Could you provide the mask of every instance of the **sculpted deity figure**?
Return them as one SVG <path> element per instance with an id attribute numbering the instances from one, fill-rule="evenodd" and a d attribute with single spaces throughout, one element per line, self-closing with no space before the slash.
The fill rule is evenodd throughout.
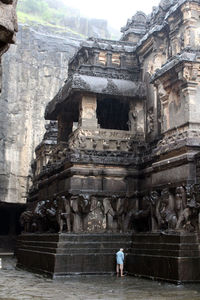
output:
<path id="1" fill-rule="evenodd" d="M 154 128 L 154 115 L 153 108 L 150 108 L 147 112 L 147 133 L 149 134 L 153 132 Z"/>
<path id="2" fill-rule="evenodd" d="M 152 191 L 149 198 L 150 202 L 151 214 L 151 227 L 152 231 L 155 231 L 159 229 L 159 225 L 161 222 L 161 217 L 159 211 L 160 200 L 160 196 L 158 192 L 156 191 Z"/>
<path id="3" fill-rule="evenodd" d="M 133 104 L 130 104 L 130 108 L 128 116 L 129 118 L 128 123 L 129 131 L 134 132 L 134 134 L 137 130 L 137 110 L 136 112 L 135 108 Z"/>

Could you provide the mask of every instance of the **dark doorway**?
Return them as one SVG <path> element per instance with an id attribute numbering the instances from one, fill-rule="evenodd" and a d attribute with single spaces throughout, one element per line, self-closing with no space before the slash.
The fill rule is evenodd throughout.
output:
<path id="1" fill-rule="evenodd" d="M 128 118 L 129 106 L 127 102 L 116 99 L 110 98 L 107 98 L 103 99 L 97 100 L 97 117 L 100 128 L 106 129 L 125 130 L 129 131 L 128 126 Z"/>

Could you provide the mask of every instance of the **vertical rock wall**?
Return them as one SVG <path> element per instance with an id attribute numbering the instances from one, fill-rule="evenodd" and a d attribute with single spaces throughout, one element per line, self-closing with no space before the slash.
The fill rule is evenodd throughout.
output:
<path id="1" fill-rule="evenodd" d="M 17 35 L 17 41 L 16 45 L 12 45 L 7 53 L 3 56 L 2 61 L 3 76 L 2 79 L 2 92 L 0 96 L 1 109 L 0 112 L 0 201 L 15 203 L 24 203 L 28 186 L 30 182 L 31 170 L 31 161 L 34 155 L 34 149 L 41 140 L 44 133 L 44 111 L 46 104 L 50 101 L 60 88 L 67 76 L 68 59 L 72 56 L 79 45 L 79 41 L 72 38 L 62 37 L 45 34 L 43 28 L 43 34 L 27 26 L 19 26 L 19 31 Z"/>

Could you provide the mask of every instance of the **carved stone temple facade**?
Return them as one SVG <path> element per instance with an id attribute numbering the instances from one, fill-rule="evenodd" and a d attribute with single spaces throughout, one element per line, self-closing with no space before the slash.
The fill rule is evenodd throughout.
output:
<path id="1" fill-rule="evenodd" d="M 122 30 L 122 37 L 120 41 L 101 40 L 91 38 L 84 42 L 70 62 L 68 76 L 63 87 L 46 108 L 45 117 L 50 122 L 43 140 L 36 150 L 36 160 L 33 166 L 34 176 L 33 185 L 29 193 L 28 208 L 21 216 L 21 222 L 24 226 L 25 233 L 20 236 L 18 251 L 18 265 L 37 271 L 42 271 L 54 276 L 78 273 L 110 273 L 114 271 L 114 253 L 119 247 L 124 247 L 127 254 L 127 273 L 173 281 L 187 282 L 200 280 L 200 262 L 199 241 L 200 219 L 200 51 L 200 0 L 162 0 L 149 17 L 138 11 Z"/>

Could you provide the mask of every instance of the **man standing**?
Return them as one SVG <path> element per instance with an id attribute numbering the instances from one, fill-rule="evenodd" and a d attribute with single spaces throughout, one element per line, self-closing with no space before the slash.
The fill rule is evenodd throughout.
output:
<path id="1" fill-rule="evenodd" d="M 116 254 L 116 264 L 117 262 L 116 269 L 117 275 L 119 275 L 119 271 L 120 271 L 120 275 L 121 277 L 125 276 L 123 274 L 124 258 L 124 252 L 123 254 L 124 249 L 121 248 Z"/>

